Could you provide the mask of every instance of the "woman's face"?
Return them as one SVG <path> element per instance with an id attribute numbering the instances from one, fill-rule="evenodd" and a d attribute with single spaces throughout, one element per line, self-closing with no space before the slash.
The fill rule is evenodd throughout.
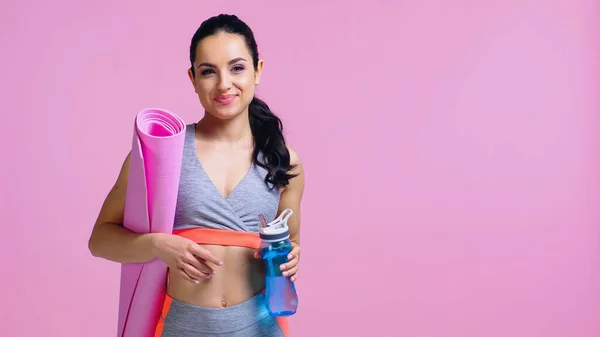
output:
<path id="1" fill-rule="evenodd" d="M 249 105 L 254 96 L 255 86 L 259 83 L 263 62 L 259 60 L 258 69 L 254 69 L 251 55 L 242 36 L 220 32 L 200 41 L 196 49 L 196 58 L 194 62 L 195 75 L 187 71 L 202 105 L 206 112 L 219 119 L 230 119 L 246 112 Z"/>

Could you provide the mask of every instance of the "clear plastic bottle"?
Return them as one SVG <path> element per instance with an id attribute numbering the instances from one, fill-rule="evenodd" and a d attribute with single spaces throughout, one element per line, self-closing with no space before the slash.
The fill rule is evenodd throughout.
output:
<path id="1" fill-rule="evenodd" d="M 259 232 L 261 243 L 260 251 L 266 270 L 266 291 L 265 295 L 266 305 L 271 316 L 276 317 L 289 316 L 295 314 L 298 304 L 298 298 L 294 283 L 287 277 L 282 275 L 280 265 L 288 262 L 287 256 L 292 249 L 287 221 L 294 211 L 287 209 L 282 212 L 278 218 L 267 224 L 261 217 L 261 226 Z"/>

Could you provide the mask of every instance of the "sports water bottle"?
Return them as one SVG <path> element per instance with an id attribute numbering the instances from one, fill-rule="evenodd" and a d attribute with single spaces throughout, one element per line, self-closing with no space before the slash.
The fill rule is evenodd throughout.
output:
<path id="1" fill-rule="evenodd" d="M 288 262 L 288 255 L 292 249 L 287 221 L 293 212 L 289 209 L 285 209 L 278 218 L 267 224 L 262 216 L 260 216 L 261 224 L 259 231 L 261 242 L 260 252 L 266 269 L 266 288 L 265 299 L 267 308 L 271 316 L 275 317 L 288 316 L 292 315 L 296 312 L 298 304 L 298 299 L 294 283 L 287 277 L 282 275 L 280 265 Z"/>

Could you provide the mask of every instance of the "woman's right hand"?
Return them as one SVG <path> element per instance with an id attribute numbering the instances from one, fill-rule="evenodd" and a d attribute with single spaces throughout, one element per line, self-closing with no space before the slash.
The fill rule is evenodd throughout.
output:
<path id="1" fill-rule="evenodd" d="M 155 235 L 154 243 L 155 255 L 165 263 L 172 271 L 176 271 L 184 278 L 193 283 L 198 284 L 200 280 L 209 278 L 216 272 L 208 263 L 218 266 L 224 265 L 222 261 L 216 257 L 208 250 L 189 239 L 176 235 L 160 233 Z"/>

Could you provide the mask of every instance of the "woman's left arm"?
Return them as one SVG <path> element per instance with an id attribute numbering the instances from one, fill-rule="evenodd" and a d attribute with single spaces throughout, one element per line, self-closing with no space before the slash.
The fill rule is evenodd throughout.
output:
<path id="1" fill-rule="evenodd" d="M 284 276 L 289 277 L 292 282 L 297 280 L 298 267 L 300 252 L 300 212 L 301 202 L 304 190 L 304 170 L 300 159 L 297 153 L 288 146 L 290 157 L 290 163 L 295 168 L 289 173 L 297 176 L 290 179 L 289 183 L 285 188 L 281 194 L 278 213 L 279 214 L 286 209 L 290 209 L 294 212 L 288 220 L 288 224 L 290 232 L 290 240 L 292 243 L 292 250 L 288 256 L 289 262 L 281 265 Z"/>

